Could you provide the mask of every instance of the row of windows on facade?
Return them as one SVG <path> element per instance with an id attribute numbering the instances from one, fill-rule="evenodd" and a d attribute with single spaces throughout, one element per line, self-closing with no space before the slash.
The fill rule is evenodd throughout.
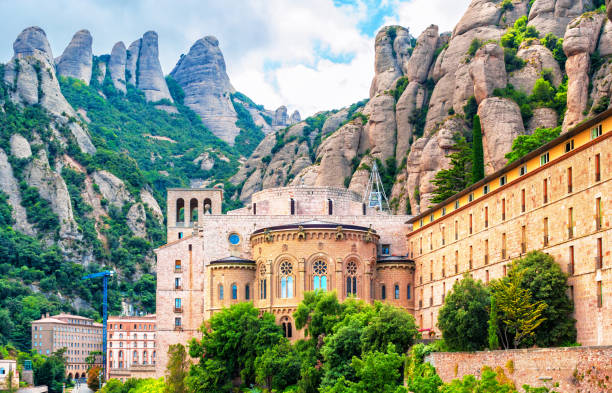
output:
<path id="1" fill-rule="evenodd" d="M 604 303 L 603 292 L 603 284 L 601 280 L 595 282 L 595 287 L 597 306 L 598 308 L 602 308 Z M 444 281 L 442 284 L 442 292 L 440 301 L 439 305 L 444 304 L 445 298 L 447 291 L 446 284 Z M 418 308 L 422 308 L 427 308 L 427 305 L 424 307 L 423 304 L 424 295 L 422 287 L 420 291 L 420 296 L 418 302 Z M 433 284 L 430 288 L 431 293 L 429 300 L 429 307 L 434 307 L 434 289 Z M 568 289 L 568 295 L 571 300 L 574 300 L 574 286 L 569 284 Z M 485 272 L 485 283 L 489 283 L 489 272 L 487 269 Z M 503 275 L 506 276 L 507 272 L 504 265 L 504 271 Z M 456 277 L 455 282 L 457 282 L 460 280 Z M 472 277 L 472 274 L 469 275 Z"/>
<path id="2" fill-rule="evenodd" d="M 135 332 L 132 336 L 133 340 L 138 340 L 137 335 Z M 147 340 L 148 338 L 147 334 L 145 332 L 142 339 L 143 340 Z M 119 333 L 118 336 L 119 339 L 123 339 L 123 333 Z M 113 333 L 110 333 L 109 335 L 109 339 L 113 339 Z M 155 338 L 155 334 L 152 334 L 151 337 L 152 340 L 156 339 Z M 129 334 L 126 333 L 126 338 L 130 339 L 129 338 Z"/>
<path id="3" fill-rule="evenodd" d="M 145 342 L 141 342 L 140 345 L 142 347 L 154 347 L 156 346 L 156 342 L 155 341 L 151 341 L 147 343 Z M 124 342 L 118 342 L 119 348 L 123 348 L 124 346 Z M 132 347 L 137 348 L 139 343 L 137 342 L 135 343 L 133 343 Z M 109 342 L 109 347 L 113 348 L 113 342 Z M 130 347 L 130 342 L 126 343 L 126 347 Z"/>
<path id="4" fill-rule="evenodd" d="M 594 182 L 598 182 L 601 181 L 601 157 L 599 153 L 594 156 Z M 567 193 L 569 194 L 573 192 L 573 170 L 571 166 L 566 169 L 566 179 Z M 548 187 L 548 179 L 543 179 L 542 196 L 543 204 L 548 203 L 549 192 Z M 521 194 L 521 214 L 526 211 L 525 189 L 522 189 Z M 548 163 L 548 153 L 545 153 L 541 158 L 541 165 Z M 526 165 L 520 166 L 520 174 L 521 176 L 527 173 Z M 505 219 L 505 199 L 502 199 L 502 219 Z M 506 183 L 506 175 L 499 178 L 500 186 L 504 186 Z M 489 194 L 489 185 L 483 185 L 483 195 Z M 468 195 L 468 203 L 474 201 L 474 194 L 473 192 Z M 460 202 L 458 198 L 454 205 L 454 209 L 456 210 L 460 208 Z M 446 206 L 441 209 L 441 215 L 445 216 L 447 212 Z M 429 222 L 434 222 L 434 213 L 432 213 L 429 218 Z M 420 219 L 420 226 L 424 226 L 424 219 Z"/>
<path id="5" fill-rule="evenodd" d="M 153 324 L 134 324 L 133 327 L 134 330 L 155 330 L 156 326 Z M 118 324 L 109 323 L 108 328 L 111 330 L 121 330 L 123 329 L 123 325 L 122 323 Z M 126 329 L 129 329 L 129 327 L 126 323 Z"/>
<path id="6" fill-rule="evenodd" d="M 72 332 L 79 333 L 92 334 L 96 334 L 101 335 L 102 331 L 101 329 L 78 328 L 70 327 L 53 327 L 52 331 Z M 34 325 L 34 331 L 41 331 L 46 330 L 41 326 Z"/>
<path id="7" fill-rule="evenodd" d="M 118 351 L 118 360 L 117 362 L 118 368 L 125 368 L 130 366 L 124 360 L 124 355 L 123 351 Z M 140 361 L 139 353 L 137 351 L 133 351 L 132 356 L 132 365 L 138 365 Z M 144 351 L 142 355 L 142 360 L 141 365 L 149 365 L 149 359 L 147 351 Z M 113 352 L 109 350 L 109 368 L 113 368 Z M 151 364 L 155 366 L 156 357 L 156 353 L 154 350 L 151 355 Z"/>
<path id="8" fill-rule="evenodd" d="M 603 203 L 600 196 L 595 199 L 595 223 L 594 230 L 599 232 L 603 227 Z M 567 239 L 569 240 L 575 237 L 575 220 L 573 207 L 567 207 Z M 543 246 L 549 245 L 549 218 L 544 216 L 543 221 Z M 446 226 L 441 226 L 439 231 L 440 235 L 440 247 L 445 246 L 446 242 Z M 468 215 L 468 235 L 474 234 L 474 227 L 473 212 Z M 526 225 L 521 227 L 522 233 L 522 252 L 525 252 L 527 240 L 526 231 Z M 489 224 L 489 211 L 488 206 L 484 206 L 484 229 L 488 228 Z M 455 240 L 459 240 L 459 221 L 455 219 L 454 226 L 454 236 Z M 505 259 L 506 249 L 505 232 L 502 236 L 502 259 Z M 506 217 L 505 212 L 505 198 L 502 198 L 502 204 L 501 221 L 505 221 Z M 433 230 L 429 234 L 429 250 L 434 250 L 433 237 Z M 423 255 L 423 237 L 419 237 L 419 255 Z M 525 212 L 525 191 L 523 188 L 522 193 L 522 212 Z M 410 243 L 410 256 L 413 257 L 415 253 L 413 240 Z M 485 257 L 488 257 L 488 240 L 485 240 Z"/>
<path id="9" fill-rule="evenodd" d="M 592 269 L 602 269 L 604 265 L 603 256 L 603 238 L 599 237 L 595 239 L 596 254 L 593 265 L 586 263 L 581 264 L 587 267 L 589 271 Z M 569 254 L 568 258 L 569 262 L 567 268 L 568 274 L 575 275 L 575 260 L 574 245 L 569 245 L 568 250 Z M 527 243 L 528 239 L 526 233 L 526 226 L 521 226 L 522 237 L 521 244 L 521 254 L 525 254 L 528 250 Z M 502 232 L 502 247 L 500 256 L 500 260 L 504 260 L 509 258 L 506 248 L 506 234 Z M 485 251 L 483 265 L 485 266 L 489 264 L 489 239 L 484 239 L 484 247 Z M 442 262 L 440 265 L 440 273 L 439 277 L 446 278 L 447 272 L 446 256 L 442 256 Z M 461 274 L 460 270 L 459 251 L 455 249 L 454 274 Z M 469 245 L 468 271 L 474 269 L 473 254 L 473 246 Z M 429 282 L 433 281 L 438 278 L 434 276 L 434 262 L 432 258 L 429 268 Z M 420 263 L 420 269 L 419 284 L 423 284 L 423 263 Z M 503 275 L 506 275 L 507 266 L 503 265 Z M 488 282 L 488 269 L 486 272 L 486 282 Z M 545 235 L 543 241 L 547 241 L 547 235 Z M 542 245 L 547 247 L 547 243 Z"/>

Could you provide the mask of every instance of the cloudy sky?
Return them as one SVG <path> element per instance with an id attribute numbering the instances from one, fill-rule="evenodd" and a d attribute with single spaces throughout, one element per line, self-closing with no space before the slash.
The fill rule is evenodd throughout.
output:
<path id="1" fill-rule="evenodd" d="M 408 28 L 416 37 L 430 24 L 437 24 L 441 31 L 450 31 L 464 12 L 470 0 L 181 0 L 0 0 L 0 13 L 3 17 L 0 26 L 0 63 L 11 59 L 13 41 L 24 28 L 33 25 L 42 27 L 46 32 L 55 56 L 59 56 L 77 30 L 85 28 L 92 33 L 94 54 L 108 54 L 116 41 L 123 41 L 127 46 L 146 31 L 155 30 L 159 35 L 160 59 L 165 74 L 170 73 L 181 53 L 186 53 L 197 39 L 210 34 L 217 37 L 225 57 L 228 73 L 235 88 L 268 108 L 275 108 L 284 103 L 290 110 L 297 109 L 305 116 L 320 110 L 342 107 L 366 97 L 373 74 L 374 37 L 378 29 L 385 24 L 399 24 Z"/>

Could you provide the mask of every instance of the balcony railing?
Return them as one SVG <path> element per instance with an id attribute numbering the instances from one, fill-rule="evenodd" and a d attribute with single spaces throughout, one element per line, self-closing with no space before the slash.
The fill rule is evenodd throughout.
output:
<path id="1" fill-rule="evenodd" d="M 572 263 L 568 263 L 568 274 L 570 275 L 574 275 L 574 264 Z"/>
<path id="2" fill-rule="evenodd" d="M 568 227 L 568 239 L 573 239 L 574 235 L 574 232 L 572 227 Z"/>
<path id="3" fill-rule="evenodd" d="M 174 307 L 174 313 L 182 313 L 182 307 Z"/>
<path id="4" fill-rule="evenodd" d="M 174 290 L 175 289 L 176 290 L 182 290 L 182 286 L 181 285 L 175 286 Z"/>
<path id="5" fill-rule="evenodd" d="M 174 271 L 176 273 L 181 273 L 182 271 L 182 267 L 180 266 L 175 266 Z"/>
<path id="6" fill-rule="evenodd" d="M 175 325 L 174 327 L 174 331 L 183 331 L 183 330 L 182 326 L 178 325 Z"/>
<path id="7" fill-rule="evenodd" d="M 596 217 L 596 230 L 601 230 L 602 228 L 602 217 L 600 216 L 601 217 Z"/>
<path id="8" fill-rule="evenodd" d="M 595 263 L 595 268 L 598 269 L 602 269 L 602 265 L 603 260 L 602 256 L 596 256 L 594 257 Z"/>
<path id="9" fill-rule="evenodd" d="M 501 250 L 501 253 L 502 259 L 506 259 L 506 250 L 505 248 Z"/>

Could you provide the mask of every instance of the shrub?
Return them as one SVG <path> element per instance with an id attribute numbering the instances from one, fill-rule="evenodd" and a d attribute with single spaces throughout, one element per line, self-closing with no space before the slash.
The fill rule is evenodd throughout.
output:
<path id="1" fill-rule="evenodd" d="M 599 100 L 596 105 L 591 109 L 594 114 L 598 114 L 603 112 L 609 107 L 610 103 L 610 99 L 608 96 L 604 96 L 599 99 Z"/>

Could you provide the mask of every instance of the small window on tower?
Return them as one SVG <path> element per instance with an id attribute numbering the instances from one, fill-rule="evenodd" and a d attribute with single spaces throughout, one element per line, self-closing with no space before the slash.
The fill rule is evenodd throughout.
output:
<path id="1" fill-rule="evenodd" d="M 390 244 L 383 244 L 381 247 L 381 251 L 382 255 L 390 255 Z"/>

